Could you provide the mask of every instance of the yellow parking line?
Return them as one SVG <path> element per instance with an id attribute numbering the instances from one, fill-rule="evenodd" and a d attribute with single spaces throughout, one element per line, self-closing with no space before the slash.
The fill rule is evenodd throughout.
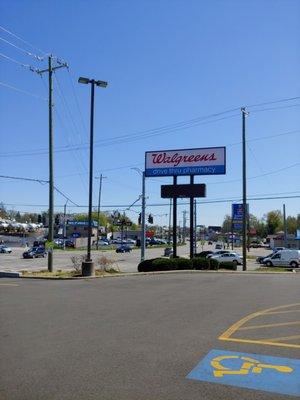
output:
<path id="1" fill-rule="evenodd" d="M 267 312 L 269 313 L 264 313 L 264 315 L 269 315 L 278 314 L 287 313 L 300 312 L 300 309 L 294 309 L 296 310 L 291 310 L 279 311 Z"/>
<path id="2" fill-rule="evenodd" d="M 258 325 L 254 325 L 243 327 L 241 327 L 238 329 L 239 331 L 244 330 L 250 330 L 263 328 L 267 328 L 281 326 L 298 325 L 300 325 L 300 321 L 294 321 L 292 322 L 277 323 L 271 324 Z"/>
<path id="3" fill-rule="evenodd" d="M 229 338 L 225 338 L 219 337 L 219 340 L 226 341 L 236 342 L 252 344 L 258 344 L 275 346 L 280 347 L 299 348 L 300 348 L 300 345 L 295 344 L 281 343 L 273 342 L 265 340 L 257 340 L 243 339 Z"/>
<path id="4" fill-rule="evenodd" d="M 294 303 L 292 304 L 279 306 L 270 308 L 253 313 L 246 316 L 229 327 L 224 333 L 220 335 L 218 339 L 224 341 L 228 341 L 246 343 L 250 343 L 266 345 L 279 346 L 283 347 L 300 348 L 300 345 L 295 344 L 275 342 L 267 341 L 267 339 L 259 340 L 247 339 L 243 339 L 233 338 L 232 335 L 239 330 L 241 330 L 241 327 L 247 322 L 259 316 L 268 315 L 268 313 L 277 312 L 282 310 L 289 307 L 293 307 L 300 306 L 300 303 Z M 293 310 L 288 310 L 291 311 Z M 245 328 L 247 327 L 242 327 Z"/>
<path id="5" fill-rule="evenodd" d="M 7 283 L 0 283 L 0 286 L 19 286 L 19 284 Z"/>
<path id="6" fill-rule="evenodd" d="M 265 339 L 270 342 L 276 341 L 275 342 L 277 341 L 286 340 L 294 340 L 300 338 L 300 335 L 293 335 L 293 336 L 277 337 L 278 338 Z"/>

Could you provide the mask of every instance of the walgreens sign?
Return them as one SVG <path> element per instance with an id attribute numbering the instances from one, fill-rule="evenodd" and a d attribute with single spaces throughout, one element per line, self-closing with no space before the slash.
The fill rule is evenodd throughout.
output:
<path id="1" fill-rule="evenodd" d="M 149 177 L 158 176 L 190 175 L 211 175 L 226 174 L 226 147 L 215 147 L 213 148 L 205 148 L 177 150 L 155 151 L 150 151 L 145 153 L 145 176 Z"/>

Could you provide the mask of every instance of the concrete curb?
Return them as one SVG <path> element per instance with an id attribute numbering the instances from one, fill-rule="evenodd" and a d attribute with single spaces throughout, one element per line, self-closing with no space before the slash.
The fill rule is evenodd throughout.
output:
<path id="1" fill-rule="evenodd" d="M 5 277 L 29 279 L 55 280 L 57 281 L 68 280 L 85 280 L 94 279 L 122 277 L 143 276 L 161 275 L 178 274 L 221 274 L 246 275 L 286 275 L 296 273 L 296 270 L 290 271 L 280 271 L 276 272 L 274 271 L 270 272 L 264 271 L 229 271 L 224 270 L 220 271 L 208 270 L 182 270 L 178 271 L 159 271 L 145 272 L 119 273 L 108 275 L 99 276 L 91 277 L 66 277 L 34 276 L 29 276 L 23 275 L 17 271 L 16 273 L 10 272 L 0 271 L 0 277 Z M 8 275 L 2 275 L 3 273 Z"/>

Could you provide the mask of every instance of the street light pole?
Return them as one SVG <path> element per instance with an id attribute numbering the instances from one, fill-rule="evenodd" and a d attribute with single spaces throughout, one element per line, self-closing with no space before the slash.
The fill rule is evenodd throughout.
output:
<path id="1" fill-rule="evenodd" d="M 100 204 L 101 200 L 102 184 L 102 180 L 106 177 L 101 174 L 100 173 L 100 177 L 96 177 L 96 179 L 100 179 L 99 187 L 98 202 L 97 219 L 98 223 L 97 234 L 97 239 L 96 246 L 97 250 L 99 249 L 99 245 L 98 243 L 99 239 L 99 235 L 100 217 Z"/>
<path id="2" fill-rule="evenodd" d="M 88 223 L 88 234 L 87 253 L 86 260 L 82 264 L 82 276 L 91 276 L 95 275 L 95 271 L 94 264 L 91 258 L 91 247 L 92 225 L 92 202 L 93 180 L 93 146 L 94 136 L 93 132 L 94 128 L 94 95 L 95 85 L 106 88 L 107 86 L 107 82 L 91 79 L 80 77 L 78 82 L 84 84 L 91 84 L 91 102 L 90 125 L 90 154 L 89 177 L 89 200 Z"/>
<path id="3" fill-rule="evenodd" d="M 241 107 L 242 117 L 242 149 L 243 160 L 242 164 L 243 178 L 243 271 L 247 271 L 247 258 L 246 260 L 247 255 L 246 250 L 247 252 L 247 216 L 248 212 L 247 207 L 247 203 L 246 180 L 246 125 L 245 127 L 246 123 L 245 121 L 247 113 L 244 107 L 242 109 Z"/>
<path id="4" fill-rule="evenodd" d="M 146 212 L 146 204 L 145 185 L 145 171 L 141 171 L 139 168 L 133 167 L 135 168 L 130 168 L 138 172 L 142 177 L 142 197 L 141 195 L 142 201 L 141 220 L 141 260 L 142 262 L 145 258 L 145 253 L 146 243 L 145 239 L 146 231 L 146 225 L 145 220 Z"/>

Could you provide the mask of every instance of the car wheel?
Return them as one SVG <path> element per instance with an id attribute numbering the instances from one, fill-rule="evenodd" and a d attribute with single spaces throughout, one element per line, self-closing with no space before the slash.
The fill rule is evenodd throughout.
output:
<path id="1" fill-rule="evenodd" d="M 234 260 L 232 261 L 233 265 L 237 266 L 238 264 L 237 260 Z"/>
<path id="2" fill-rule="evenodd" d="M 266 262 L 266 266 L 268 267 L 272 267 L 273 265 L 271 261 L 267 261 L 269 262 Z"/>
<path id="3" fill-rule="evenodd" d="M 290 266 L 293 268 L 297 268 L 298 266 L 297 262 L 294 261 L 290 263 Z"/>

